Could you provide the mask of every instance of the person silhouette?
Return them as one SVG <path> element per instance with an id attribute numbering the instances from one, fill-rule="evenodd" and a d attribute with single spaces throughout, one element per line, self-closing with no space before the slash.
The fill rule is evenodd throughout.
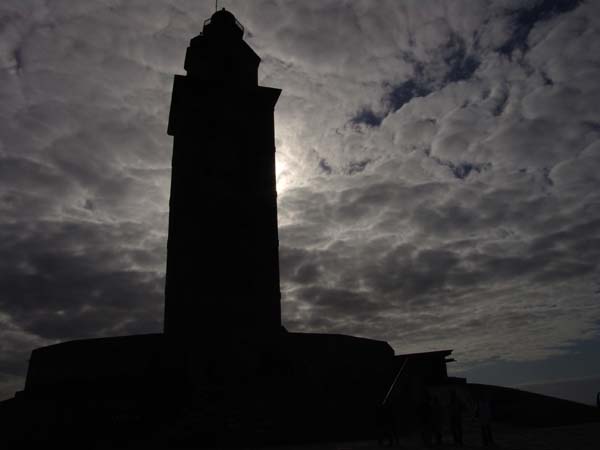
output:
<path id="1" fill-rule="evenodd" d="M 493 440 L 491 427 L 492 411 L 491 405 L 489 400 L 486 396 L 482 394 L 479 398 L 477 404 L 477 417 L 478 417 L 481 429 L 483 446 L 488 446 L 493 444 Z"/>
<path id="2" fill-rule="evenodd" d="M 442 406 L 437 396 L 432 396 L 431 401 L 431 412 L 432 432 L 434 443 L 439 446 L 442 442 L 443 417 L 443 413 Z"/>
<path id="3" fill-rule="evenodd" d="M 378 406 L 376 412 L 376 418 L 379 435 L 378 440 L 379 446 L 384 446 L 387 439 L 389 442 L 389 446 L 398 445 L 399 443 L 399 439 L 396 427 L 393 409 L 392 405 L 389 403 L 385 403 Z"/>
<path id="4" fill-rule="evenodd" d="M 433 430 L 432 421 L 432 410 L 431 399 L 429 394 L 425 389 L 421 395 L 418 410 L 421 428 L 421 437 L 423 442 L 427 447 L 431 446 L 432 440 L 432 434 Z"/>
<path id="5" fill-rule="evenodd" d="M 462 414 L 464 407 L 462 402 L 457 395 L 456 390 L 451 391 L 449 408 L 450 422 L 451 430 L 453 437 L 454 444 L 458 446 L 463 446 Z"/>

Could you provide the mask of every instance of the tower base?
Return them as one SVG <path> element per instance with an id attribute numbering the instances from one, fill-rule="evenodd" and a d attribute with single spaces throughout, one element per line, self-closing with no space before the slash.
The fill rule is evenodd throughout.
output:
<path id="1" fill-rule="evenodd" d="M 254 347 L 231 348 L 217 359 L 204 359 L 202 354 L 185 354 L 162 334 L 156 334 L 72 341 L 36 349 L 32 353 L 25 389 L 3 405 L 4 411 L 13 411 L 9 415 L 14 441 L 82 441 L 92 436 L 101 440 L 136 442 L 161 442 L 171 445 L 217 446 L 286 443 L 340 439 L 370 438 L 376 435 L 375 412 L 393 378 L 397 362 L 391 347 L 385 342 L 340 335 L 291 333 L 282 331 L 278 337 Z"/>

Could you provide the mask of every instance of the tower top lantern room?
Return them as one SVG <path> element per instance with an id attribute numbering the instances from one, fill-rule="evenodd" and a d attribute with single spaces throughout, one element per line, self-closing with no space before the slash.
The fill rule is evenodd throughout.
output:
<path id="1" fill-rule="evenodd" d="M 260 58 L 243 39 L 244 28 L 233 14 L 223 8 L 204 22 L 203 32 L 191 40 L 190 45 L 187 50 L 186 58 L 184 66 L 188 76 L 217 83 L 249 85 L 257 86 L 258 69 Z"/>

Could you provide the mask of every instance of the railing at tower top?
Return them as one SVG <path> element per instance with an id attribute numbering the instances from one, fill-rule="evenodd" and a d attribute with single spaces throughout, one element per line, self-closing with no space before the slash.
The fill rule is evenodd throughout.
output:
<path id="1" fill-rule="evenodd" d="M 402 364 L 395 377 L 393 382 L 388 390 L 386 395 L 381 405 L 385 406 L 391 396 L 392 393 L 395 388 L 400 377 L 408 361 L 408 358 L 405 358 Z"/>
<path id="2" fill-rule="evenodd" d="M 235 20 L 235 24 L 243 33 L 245 30 L 242 24 L 236 19 L 234 19 Z M 205 20 L 203 25 L 205 26 L 210 24 L 212 20 L 212 18 L 209 18 Z"/>

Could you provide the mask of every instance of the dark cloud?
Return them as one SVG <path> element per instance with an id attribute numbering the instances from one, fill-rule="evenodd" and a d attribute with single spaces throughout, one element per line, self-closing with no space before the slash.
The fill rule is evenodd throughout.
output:
<path id="1" fill-rule="evenodd" d="M 529 35 L 533 27 L 539 22 L 548 20 L 558 15 L 572 11 L 583 3 L 583 0 L 536 0 L 525 4 L 522 8 L 509 12 L 513 28 L 510 38 L 497 49 L 500 53 L 507 55 L 511 55 L 514 50 L 527 51 L 529 47 L 528 40 Z"/>
<path id="2" fill-rule="evenodd" d="M 364 124 L 368 126 L 375 127 L 379 126 L 383 118 L 371 110 L 366 108 L 362 108 L 351 120 L 351 123 L 359 125 L 360 124 Z"/>
<path id="3" fill-rule="evenodd" d="M 50 340 L 114 334 L 129 327 L 133 322 L 143 322 L 149 331 L 158 331 L 162 303 L 164 251 L 163 246 L 149 246 L 140 239 L 144 230 L 140 225 L 128 223 L 111 226 L 107 224 L 38 222 L 24 226 L 4 225 L 0 228 L 2 259 L 0 266 L 0 288 L 3 293 L 0 303 L 0 309 L 12 318 L 12 323 L 24 331 Z"/>
<path id="4" fill-rule="evenodd" d="M 349 163 L 348 172 L 346 172 L 350 175 L 357 174 L 363 172 L 366 168 L 372 161 L 373 160 L 367 159 L 360 161 L 352 161 Z"/>
<path id="5" fill-rule="evenodd" d="M 435 49 L 435 52 L 444 63 L 441 73 L 435 73 L 436 66 L 431 70 L 425 62 L 417 60 L 411 53 L 404 55 L 406 61 L 413 66 L 413 77 L 399 83 L 385 82 L 387 92 L 382 99 L 386 112 L 381 115 L 368 108 L 362 108 L 350 121 L 354 124 L 365 124 L 372 127 L 378 127 L 385 116 L 398 110 L 415 98 L 425 97 L 431 93 L 446 86 L 447 84 L 470 79 L 480 65 L 480 60 L 474 54 L 468 54 L 465 41 L 455 33 L 451 33 L 446 43 Z"/>
<path id="6" fill-rule="evenodd" d="M 331 174 L 333 170 L 331 166 L 326 159 L 322 158 L 319 162 L 319 169 L 324 173 L 328 175 L 330 175 Z"/>
<path id="7" fill-rule="evenodd" d="M 474 55 L 467 54 L 466 44 L 459 36 L 453 35 L 449 43 L 448 43 L 443 57 L 448 67 L 448 70 L 444 78 L 444 83 L 448 83 L 457 82 L 463 80 L 467 80 L 473 76 L 480 64 L 480 60 Z"/>
<path id="8" fill-rule="evenodd" d="M 386 99 L 390 106 L 392 112 L 399 109 L 414 98 L 419 97 L 423 97 L 429 94 L 432 91 L 427 87 L 422 85 L 420 81 L 412 79 L 410 79 L 392 88 Z"/>
<path id="9" fill-rule="evenodd" d="M 436 158 L 432 158 L 441 165 L 449 167 L 455 177 L 462 180 L 468 177 L 471 173 L 473 171 L 480 173 L 484 170 L 488 170 L 491 168 L 491 164 L 487 163 L 479 164 L 475 164 L 467 162 L 460 162 L 456 164 L 450 161 L 442 161 Z"/>

